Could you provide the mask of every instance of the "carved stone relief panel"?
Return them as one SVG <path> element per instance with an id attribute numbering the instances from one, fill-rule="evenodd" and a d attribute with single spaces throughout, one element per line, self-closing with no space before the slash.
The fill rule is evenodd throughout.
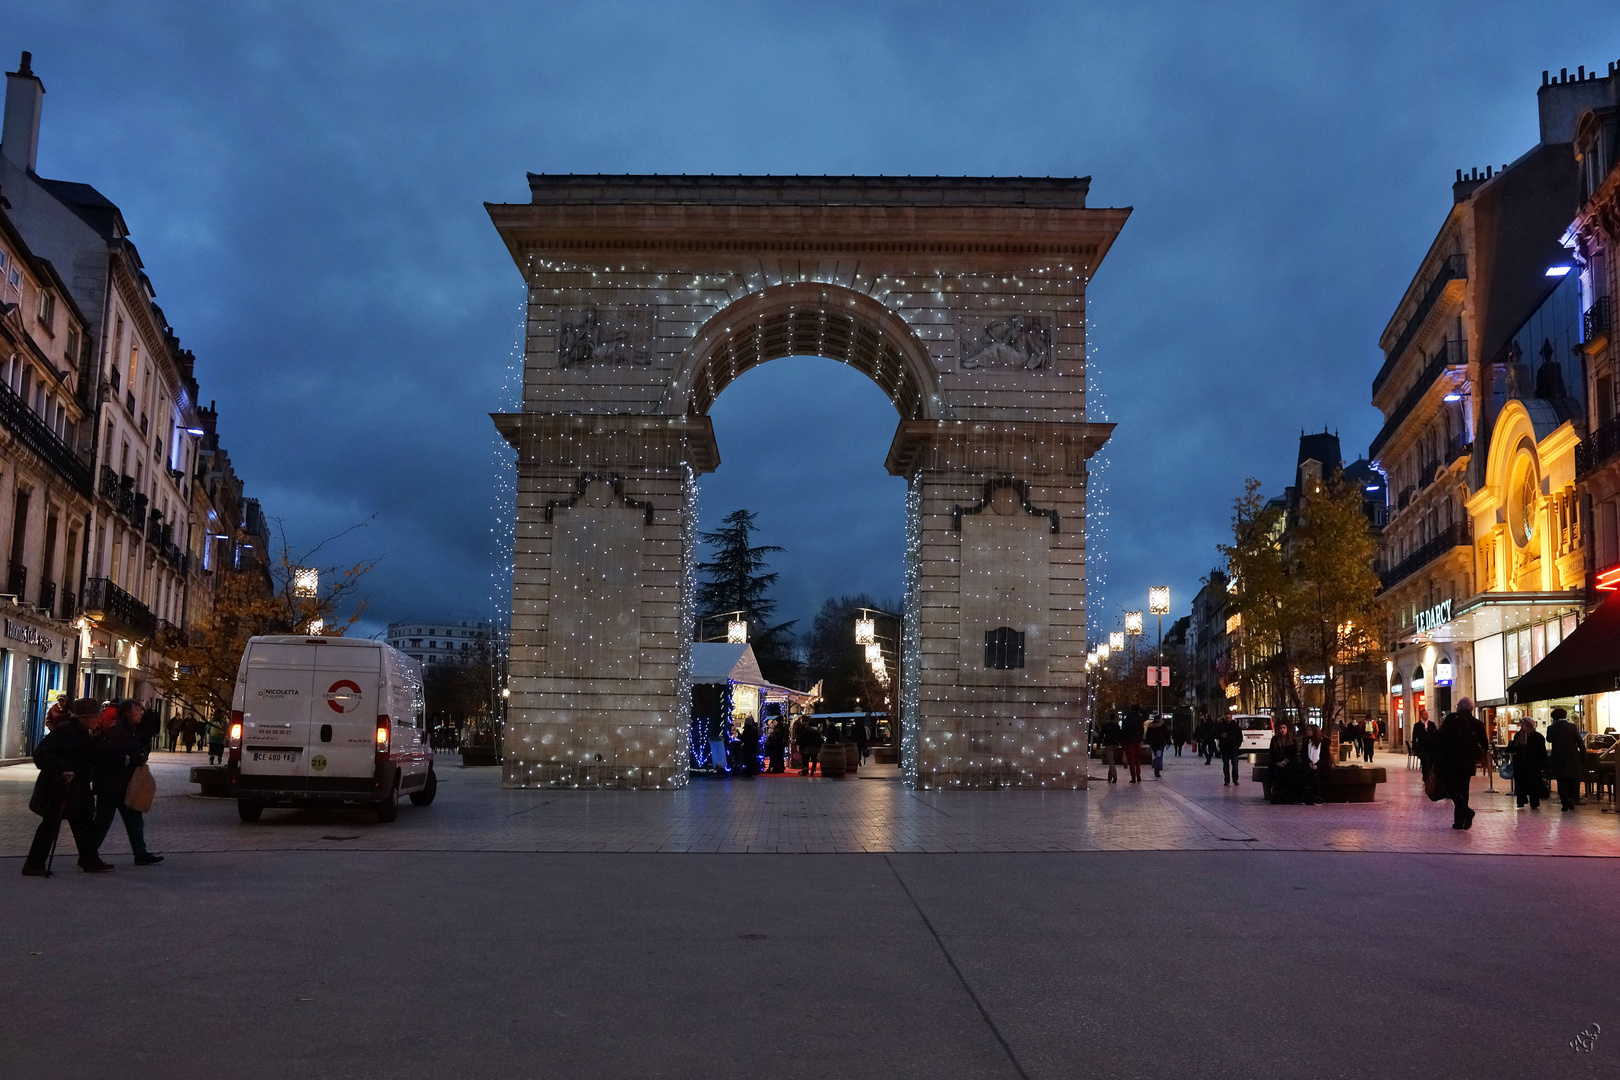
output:
<path id="1" fill-rule="evenodd" d="M 981 311 L 960 313 L 957 320 L 958 364 L 962 370 L 1001 370 L 1030 371 L 1050 367 L 1052 353 L 1054 319 L 1049 315 L 1021 313 L 1009 315 Z"/>
<path id="2" fill-rule="evenodd" d="M 646 517 L 641 509 L 625 507 L 607 480 L 588 482 L 580 499 L 572 506 L 554 511 L 550 632 L 548 642 L 548 676 L 597 679 L 634 678 L 640 674 L 641 561 Z"/>
<path id="3" fill-rule="evenodd" d="M 991 496 L 989 512 L 961 519 L 959 684 L 1006 685 L 1044 678 L 1048 670 L 1050 553 L 1053 534 L 1048 520 L 1025 513 L 1014 490 L 1002 487 Z M 1007 660 L 1009 643 L 1016 641 L 1008 631 L 1022 635 L 1020 665 L 1015 667 Z"/>
<path id="4" fill-rule="evenodd" d="M 570 368 L 597 365 L 652 365 L 655 355 L 657 311 L 655 305 L 631 305 L 619 307 L 592 307 L 581 309 L 566 309 L 558 312 L 557 351 L 559 368 Z"/>

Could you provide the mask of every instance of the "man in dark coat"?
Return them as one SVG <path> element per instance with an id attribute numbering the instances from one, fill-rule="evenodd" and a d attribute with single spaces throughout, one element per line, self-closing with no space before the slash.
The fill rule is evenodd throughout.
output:
<path id="1" fill-rule="evenodd" d="M 99 706 L 91 699 L 79 699 L 35 748 L 34 761 L 40 772 L 29 807 L 42 818 L 21 871 L 25 876 L 50 877 L 48 862 L 55 845 L 62 820 L 66 817 L 79 851 L 79 865 L 85 872 L 98 873 L 112 870 L 112 866 L 100 859 L 96 843 L 91 782 L 94 765 L 93 746 L 85 724 L 99 714 Z"/>
<path id="2" fill-rule="evenodd" d="M 1216 752 L 1214 741 L 1214 725 L 1207 713 L 1203 711 L 1194 730 L 1194 739 L 1198 751 L 1204 758 L 1206 764 L 1211 764 Z"/>
<path id="3" fill-rule="evenodd" d="M 1456 711 L 1446 716 L 1434 735 L 1434 768 L 1438 770 L 1447 795 L 1454 803 L 1454 829 L 1465 830 L 1470 828 L 1475 814 L 1468 806 L 1470 781 L 1481 758 L 1489 749 L 1488 739 L 1483 723 L 1473 715 L 1473 701 L 1465 697 L 1460 700 Z"/>
<path id="4" fill-rule="evenodd" d="M 1584 744 L 1582 735 L 1573 723 L 1567 719 L 1567 712 L 1562 708 L 1554 708 L 1551 714 L 1552 722 L 1549 726 L 1546 739 L 1548 745 L 1552 776 L 1557 780 L 1558 794 L 1562 811 L 1571 811 L 1578 801 L 1580 780 L 1584 764 Z"/>
<path id="5" fill-rule="evenodd" d="M 1238 757 L 1242 746 L 1243 734 L 1241 727 L 1231 715 L 1227 715 L 1215 726 L 1214 739 L 1223 764 L 1223 786 L 1238 784 Z"/>
<path id="6" fill-rule="evenodd" d="M 1130 783 L 1141 782 L 1141 750 L 1146 724 L 1143 710 L 1138 706 L 1133 706 L 1127 710 L 1122 725 L 1122 742 L 1125 760 L 1130 774 Z"/>
<path id="7" fill-rule="evenodd" d="M 1535 728 L 1533 720 L 1527 716 L 1520 720 L 1520 729 L 1514 736 L 1510 744 L 1513 783 L 1518 807 L 1523 808 L 1528 803 L 1532 809 L 1538 809 L 1541 798 L 1541 788 L 1547 764 L 1547 747 L 1543 737 Z"/>

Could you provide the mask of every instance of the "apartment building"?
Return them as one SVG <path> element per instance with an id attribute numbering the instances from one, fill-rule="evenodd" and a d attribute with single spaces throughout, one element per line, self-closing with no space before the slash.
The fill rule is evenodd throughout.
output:
<path id="1" fill-rule="evenodd" d="M 72 298 L 79 323 L 68 423 L 73 424 L 70 454 L 88 474 L 89 513 L 79 518 L 82 569 L 75 598 L 58 597 L 58 612 L 71 602 L 78 638 L 63 688 L 100 698 L 139 697 L 167 715 L 172 666 L 164 651 L 176 645 L 211 592 L 211 573 L 225 560 L 234 566 L 242 549 L 265 551 L 269 538 L 249 535 L 243 488 L 218 444 L 213 411 L 201 409 L 192 353 L 183 348 L 156 301 L 156 293 L 119 207 L 91 185 L 42 177 L 36 171 L 45 88 L 25 52 L 17 70 L 7 73 L 4 125 L 0 138 L 0 187 L 9 202 L 10 220 L 35 256 L 60 274 L 60 295 Z"/>

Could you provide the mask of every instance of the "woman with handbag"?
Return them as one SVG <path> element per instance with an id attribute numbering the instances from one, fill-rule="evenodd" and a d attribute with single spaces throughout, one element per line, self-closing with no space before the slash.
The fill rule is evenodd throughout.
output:
<path id="1" fill-rule="evenodd" d="M 137 867 L 163 862 L 163 856 L 151 853 L 146 847 L 144 832 L 144 812 L 150 809 L 155 787 L 147 762 L 147 741 L 142 737 L 141 724 L 144 708 L 139 702 L 131 699 L 118 703 L 115 723 L 100 734 L 95 751 L 96 840 L 98 848 L 105 840 L 115 815 L 122 817 Z"/>
<path id="2" fill-rule="evenodd" d="M 90 775 L 94 766 L 92 741 L 85 725 L 93 721 L 99 709 L 92 699 L 79 699 L 65 712 L 35 748 L 34 758 L 39 774 L 29 808 L 42 818 L 21 871 L 24 876 L 51 877 L 50 865 L 64 817 L 68 822 L 79 850 L 79 863 L 84 872 L 97 873 L 113 869 L 98 856 Z"/>

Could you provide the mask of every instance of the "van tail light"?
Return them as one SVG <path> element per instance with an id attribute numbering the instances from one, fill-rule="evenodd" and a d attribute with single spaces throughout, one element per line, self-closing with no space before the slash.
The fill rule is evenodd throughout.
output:
<path id="1" fill-rule="evenodd" d="M 228 732 L 228 746 L 231 759 L 240 760 L 243 730 L 243 712 L 233 710 L 230 714 L 230 720 Z"/>
<path id="2" fill-rule="evenodd" d="M 375 735 L 376 751 L 379 756 L 387 753 L 389 748 L 390 734 L 390 721 L 388 716 L 380 715 L 377 719 Z"/>

